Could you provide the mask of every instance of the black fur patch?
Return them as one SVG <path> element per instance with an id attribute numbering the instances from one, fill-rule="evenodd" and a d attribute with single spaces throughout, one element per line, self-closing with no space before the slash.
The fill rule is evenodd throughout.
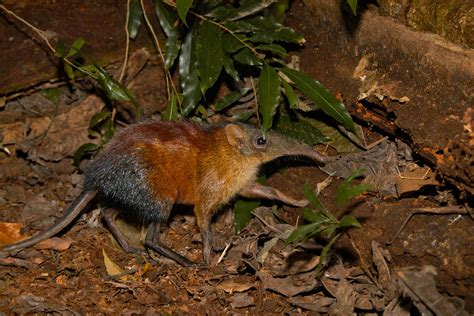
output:
<path id="1" fill-rule="evenodd" d="M 144 172 L 135 159 L 131 154 L 118 153 L 114 151 L 110 152 L 105 151 L 98 157 L 87 165 L 85 172 L 85 190 L 92 190 L 97 189 L 104 199 L 107 205 L 123 212 L 125 216 L 136 219 L 139 222 L 145 223 L 156 222 L 163 222 L 167 221 L 169 212 L 170 204 L 165 201 L 158 201 L 154 200 L 148 189 Z"/>

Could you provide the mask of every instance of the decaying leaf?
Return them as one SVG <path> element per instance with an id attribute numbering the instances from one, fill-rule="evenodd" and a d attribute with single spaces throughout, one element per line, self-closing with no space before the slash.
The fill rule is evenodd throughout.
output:
<path id="1" fill-rule="evenodd" d="M 102 249 L 104 261 L 104 264 L 107 272 L 109 276 L 117 275 L 122 273 L 125 271 L 121 268 L 109 258 L 107 254 L 104 249 Z"/>
<path id="2" fill-rule="evenodd" d="M 249 280 L 242 280 L 242 278 L 234 279 L 235 278 L 232 279 L 224 280 L 215 287 L 231 294 L 235 292 L 242 292 L 246 291 L 255 286 L 255 282 L 254 281 L 250 282 Z"/>
<path id="3" fill-rule="evenodd" d="M 27 236 L 22 235 L 20 232 L 22 225 L 23 224 L 17 223 L 0 222 L 0 245 L 5 245 L 17 242 L 23 239 L 27 238 Z"/>
<path id="4" fill-rule="evenodd" d="M 36 249 L 42 249 L 40 250 L 49 249 L 59 251 L 63 251 L 67 249 L 69 249 L 70 245 L 75 241 L 73 239 L 67 238 L 52 237 L 37 244 L 35 246 Z"/>
<path id="5" fill-rule="evenodd" d="M 299 294 L 308 292 L 316 288 L 319 284 L 316 273 L 314 271 L 312 272 L 289 276 L 288 277 L 280 278 L 274 277 L 269 273 L 260 269 L 256 274 L 261 281 L 264 289 L 269 289 L 277 292 L 288 297 L 292 297 Z"/>
<path id="6" fill-rule="evenodd" d="M 454 297 L 452 298 L 448 298 L 439 293 L 436 287 L 435 275 L 437 274 L 436 269 L 432 266 L 424 266 L 423 268 L 417 269 L 409 268 L 398 272 L 399 282 L 404 294 L 410 297 L 422 315 L 428 315 L 454 315 L 465 316 L 469 315 L 464 308 L 464 302 L 460 299 Z"/>

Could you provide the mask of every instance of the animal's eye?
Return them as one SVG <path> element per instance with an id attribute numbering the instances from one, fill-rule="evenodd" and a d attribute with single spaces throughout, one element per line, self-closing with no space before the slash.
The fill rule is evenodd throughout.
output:
<path id="1" fill-rule="evenodd" d="M 262 149 L 266 148 L 267 144 L 267 143 L 266 139 L 262 136 L 256 136 L 253 142 L 255 147 L 258 148 Z"/>

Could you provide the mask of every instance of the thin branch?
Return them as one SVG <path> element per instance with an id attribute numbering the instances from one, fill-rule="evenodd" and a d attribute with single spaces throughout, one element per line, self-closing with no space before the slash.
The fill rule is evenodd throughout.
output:
<path id="1" fill-rule="evenodd" d="M 126 43 L 124 60 L 121 71 L 118 81 L 123 84 L 123 80 L 128 62 L 129 51 L 130 45 L 130 36 L 128 26 L 129 22 L 130 10 L 130 0 L 127 0 L 127 4 L 126 19 L 125 25 Z"/>

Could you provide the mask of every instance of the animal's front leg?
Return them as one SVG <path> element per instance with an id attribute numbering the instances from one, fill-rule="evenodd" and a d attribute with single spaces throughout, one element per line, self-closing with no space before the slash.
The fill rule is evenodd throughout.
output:
<path id="1" fill-rule="evenodd" d="M 211 230 L 211 226 L 212 212 L 207 208 L 203 207 L 199 204 L 196 204 L 194 210 L 197 219 L 197 223 L 201 233 L 203 245 L 203 259 L 208 266 L 211 262 L 211 253 L 213 241 L 213 235 Z"/>
<path id="2" fill-rule="evenodd" d="M 255 182 L 243 188 L 238 194 L 244 197 L 251 198 L 263 198 L 273 200 L 277 200 L 289 205 L 297 207 L 302 207 L 307 206 L 309 202 L 305 199 L 301 200 L 297 200 L 293 198 L 288 196 L 282 192 L 274 188 L 266 186 L 260 184 Z"/>

